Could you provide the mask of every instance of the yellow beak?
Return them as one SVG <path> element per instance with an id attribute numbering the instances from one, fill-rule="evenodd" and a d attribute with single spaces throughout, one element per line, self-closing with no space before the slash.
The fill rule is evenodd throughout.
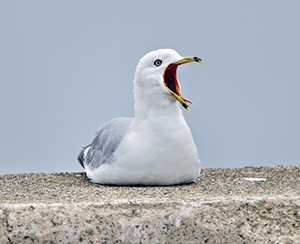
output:
<path id="1" fill-rule="evenodd" d="M 172 64 L 179 65 L 180 65 L 193 62 L 198 62 L 202 64 L 203 66 L 204 64 L 203 62 L 200 58 L 196 57 L 188 56 L 190 57 L 185 57 L 182 59 Z"/>

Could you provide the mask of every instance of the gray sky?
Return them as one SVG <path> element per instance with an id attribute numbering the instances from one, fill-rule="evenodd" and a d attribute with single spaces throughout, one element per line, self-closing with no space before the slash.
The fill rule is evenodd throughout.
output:
<path id="1" fill-rule="evenodd" d="M 1 155 L 0 173 L 37 172 L 83 171 L 76 159 L 81 147 L 91 142 L 98 127 L 110 119 L 119 116 L 133 117 L 133 81 L 135 68 L 140 58 L 150 51 L 160 48 L 173 48 L 183 56 L 200 56 L 206 65 L 189 64 L 179 68 L 178 73 L 183 95 L 195 103 L 190 112 L 183 112 L 194 136 L 203 168 L 285 165 L 298 165 L 300 161 L 300 61 L 300 1 L 133 1 L 71 1 L 0 1 L 0 79 L 1 83 L 0 98 L 1 124 L 0 151 Z"/>

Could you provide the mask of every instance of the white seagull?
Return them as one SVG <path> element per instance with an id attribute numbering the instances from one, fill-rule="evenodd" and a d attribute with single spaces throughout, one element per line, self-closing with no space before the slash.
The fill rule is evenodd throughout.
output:
<path id="1" fill-rule="evenodd" d="M 178 105 L 177 101 L 189 112 L 188 100 L 181 95 L 180 85 L 177 79 L 176 71 L 178 66 L 186 63 L 195 62 L 203 63 L 199 57 L 182 57 L 175 51 L 171 49 L 160 49 L 148 53 L 140 60 L 136 69 L 134 81 L 134 106 L 135 114 L 134 118 L 116 118 L 109 121 L 99 128 L 92 143 L 82 149 L 78 157 L 79 162 L 86 171 L 87 176 L 93 182 L 101 184 L 118 185 L 173 185 L 193 182 L 199 176 L 201 169 L 197 149 L 190 130 Z"/>

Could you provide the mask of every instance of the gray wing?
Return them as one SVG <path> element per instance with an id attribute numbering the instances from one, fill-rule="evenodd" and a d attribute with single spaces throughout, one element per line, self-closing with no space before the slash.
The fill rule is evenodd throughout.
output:
<path id="1" fill-rule="evenodd" d="M 99 128 L 94 139 L 91 144 L 82 149 L 78 157 L 79 162 L 84 168 L 84 164 L 89 165 L 90 169 L 92 170 L 106 163 L 111 164 L 115 160 L 113 154 L 126 134 L 127 130 L 133 119 L 131 118 L 117 118 L 109 121 L 103 125 Z M 85 156 L 85 150 L 88 149 L 88 151 Z"/>

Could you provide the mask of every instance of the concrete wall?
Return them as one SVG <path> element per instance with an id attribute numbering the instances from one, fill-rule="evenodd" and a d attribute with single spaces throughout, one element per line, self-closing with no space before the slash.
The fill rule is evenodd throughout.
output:
<path id="1" fill-rule="evenodd" d="M 0 175 L 0 243 L 156 243 L 264 243 L 269 241 L 275 243 L 300 243 L 300 177 L 300 167 L 281 167 L 230 169 L 204 169 L 197 182 L 189 185 L 161 187 L 124 187 L 104 186 L 90 183 L 83 173 L 23 174 Z M 262 178 L 267 181 L 248 181 L 243 178 Z"/>

